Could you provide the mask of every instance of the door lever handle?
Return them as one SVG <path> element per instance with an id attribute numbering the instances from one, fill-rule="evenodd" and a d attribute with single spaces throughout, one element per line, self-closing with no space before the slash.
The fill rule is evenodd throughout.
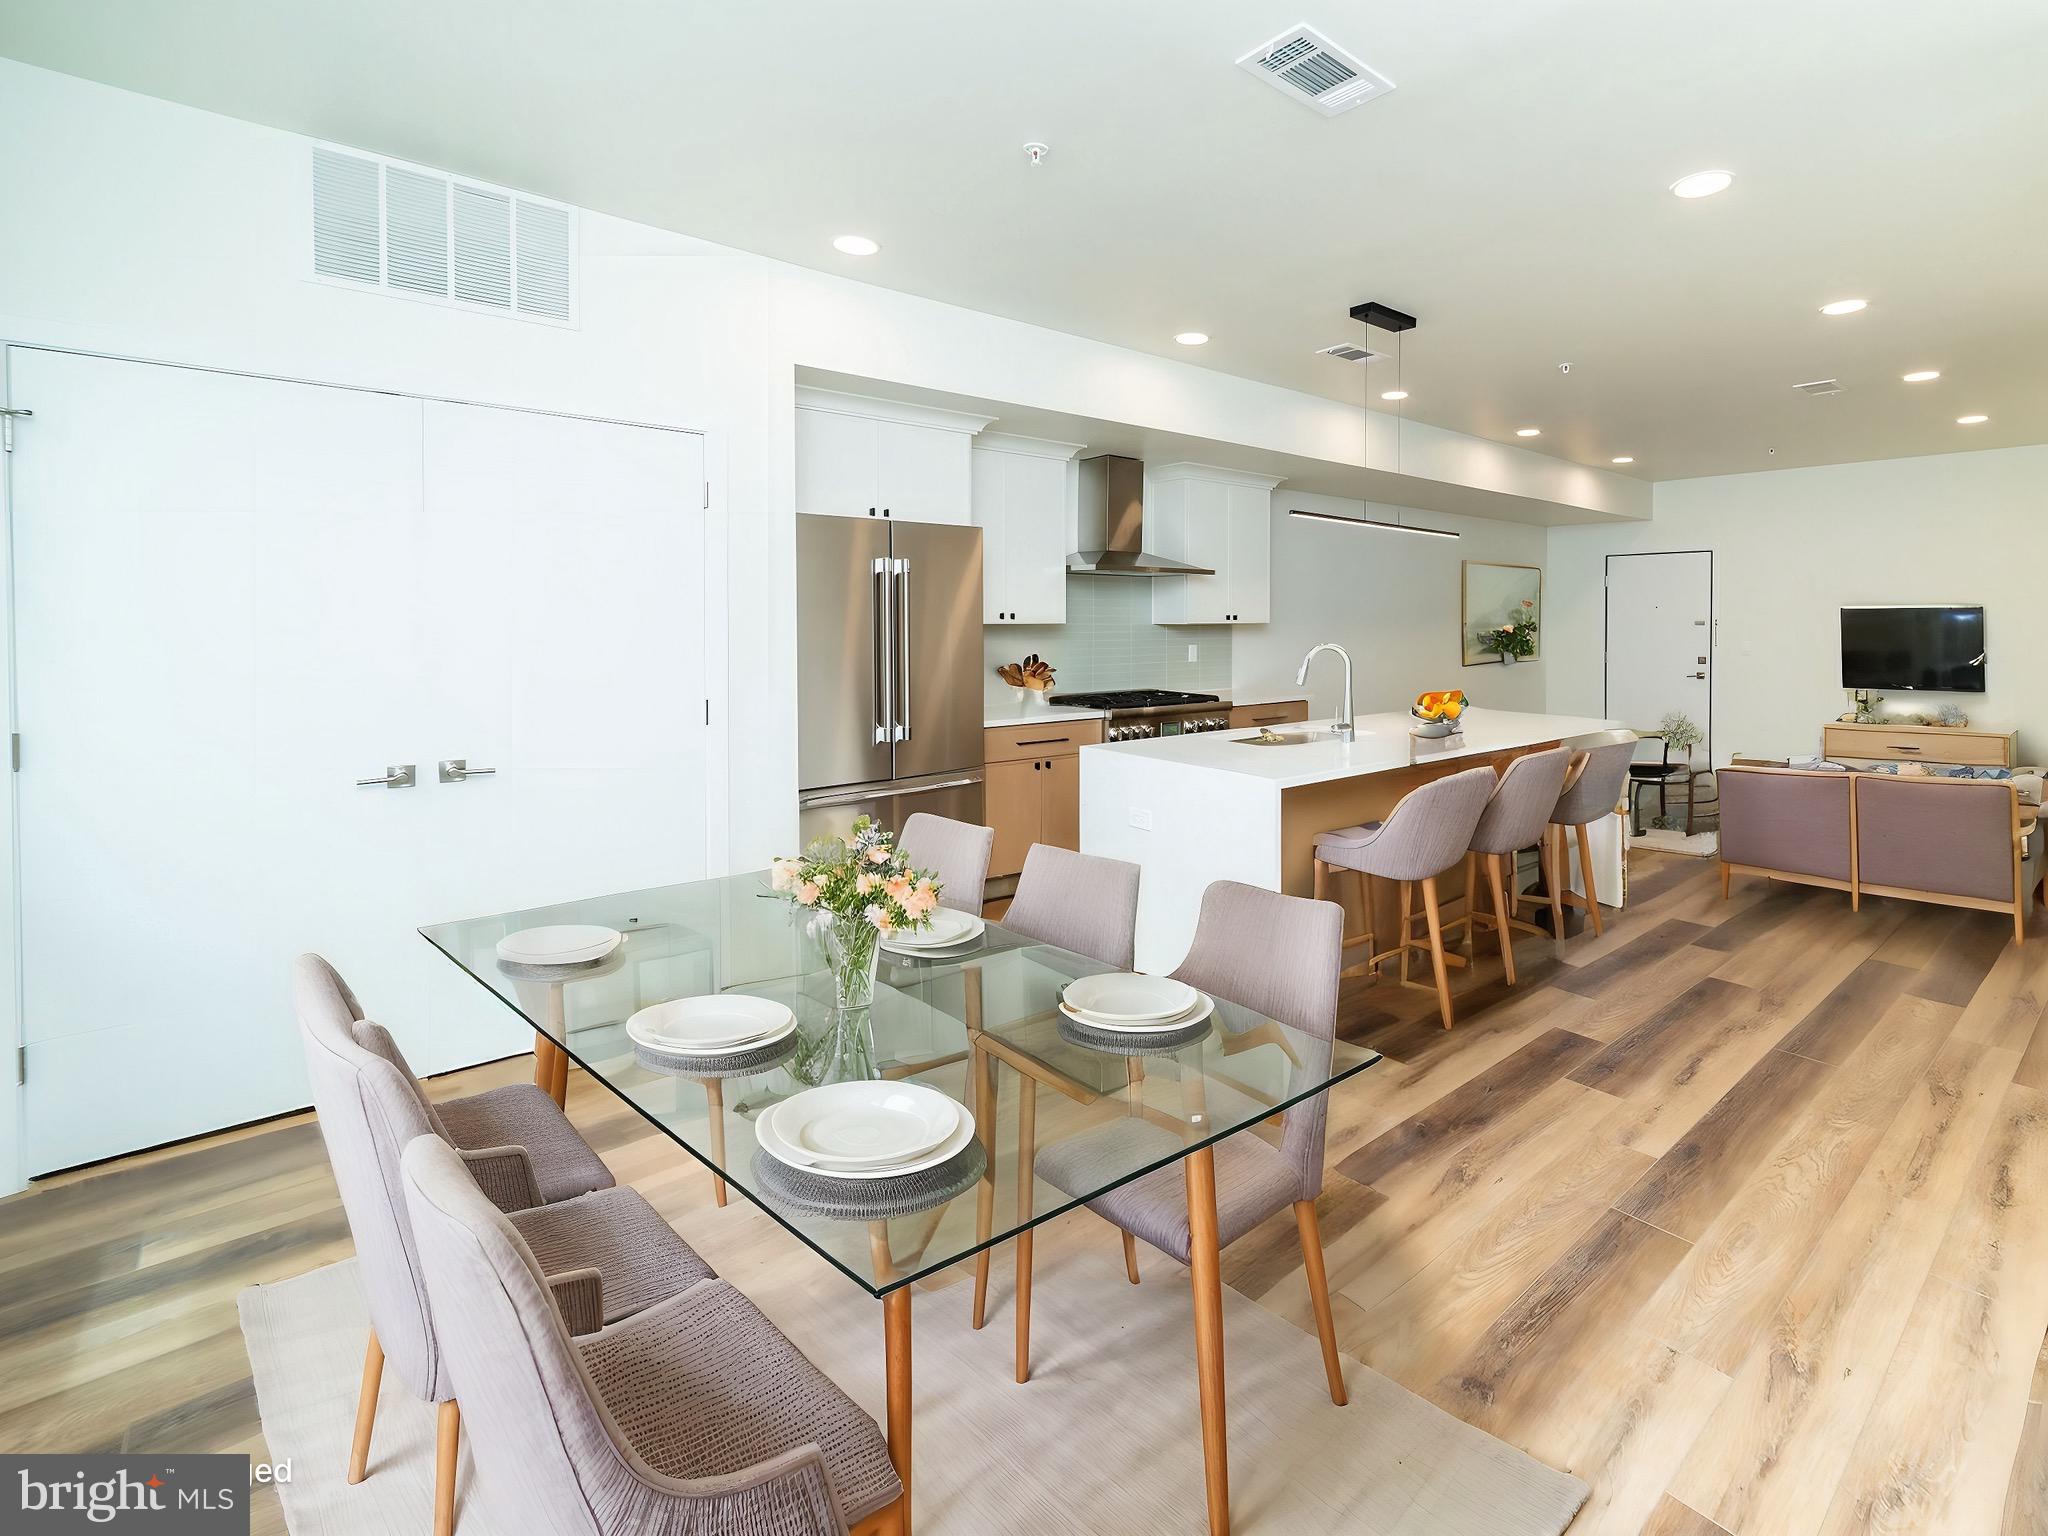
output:
<path id="1" fill-rule="evenodd" d="M 469 767 L 465 758 L 440 760 L 438 767 L 438 780 L 442 783 L 459 783 L 473 777 L 493 775 L 496 769 Z"/>
<path id="2" fill-rule="evenodd" d="M 359 779 L 354 782 L 359 787 L 380 786 L 397 789 L 415 787 L 415 764 L 401 765 L 388 765 L 383 776 Z"/>

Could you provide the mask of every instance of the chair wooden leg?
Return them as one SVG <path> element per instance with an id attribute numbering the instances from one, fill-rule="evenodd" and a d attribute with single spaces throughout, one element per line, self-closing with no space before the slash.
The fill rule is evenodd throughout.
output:
<path id="1" fill-rule="evenodd" d="M 1463 920 L 1462 947 L 1467 955 L 1476 958 L 1476 936 L 1479 884 L 1478 879 L 1478 854 L 1468 850 L 1465 860 L 1465 915 Z"/>
<path id="2" fill-rule="evenodd" d="M 1517 984 L 1510 929 L 1511 925 L 1506 900 L 1501 854 L 1488 855 L 1488 874 L 1506 982 L 1510 986 Z"/>
<path id="3" fill-rule="evenodd" d="M 1033 1231 L 1026 1227 L 1016 1239 L 1016 1269 L 1015 1380 L 1021 1384 L 1030 1380 L 1030 1307 L 1033 1260 Z M 1034 1179 L 1036 1082 L 1020 1072 L 1020 1099 L 1017 1179 L 1018 1185 L 1017 1213 L 1020 1222 L 1028 1221 L 1033 1213 L 1032 1191 Z"/>
<path id="4" fill-rule="evenodd" d="M 1140 1278 L 1134 1234 L 1122 1229 L 1121 1233 L 1127 1276 L 1130 1283 L 1136 1285 L 1140 1283 Z"/>
<path id="5" fill-rule="evenodd" d="M 1295 1202 L 1294 1209 L 1303 1256 L 1305 1274 L 1321 1345 L 1330 1395 L 1334 1404 L 1344 1407 L 1348 1402 L 1337 1345 L 1316 1207 L 1313 1199 Z"/>
<path id="6" fill-rule="evenodd" d="M 1435 878 L 1431 877 L 1422 881 L 1425 915 L 1429 936 L 1431 954 L 1443 1028 L 1452 1028 L 1454 1017 L 1442 936 L 1442 929 Z"/>
<path id="7" fill-rule="evenodd" d="M 457 1401 L 448 1399 L 438 1405 L 436 1439 L 436 1474 L 434 1504 L 434 1536 L 452 1536 L 455 1520 L 455 1497 L 459 1456 L 460 1422 Z"/>
<path id="8" fill-rule="evenodd" d="M 380 1342 L 373 1328 L 368 1334 L 354 1434 L 346 1479 L 349 1484 L 359 1484 L 366 1477 L 369 1452 L 378 1402 L 384 1356 Z"/>
<path id="9" fill-rule="evenodd" d="M 1720 864 L 1720 874 L 1723 901 L 1729 900 L 1730 896 L 1732 869 L 1725 861 Z"/>
<path id="10" fill-rule="evenodd" d="M 714 1078 L 702 1080 L 707 1102 L 709 1135 L 708 1140 L 714 1163 L 721 1168 L 725 1162 L 725 1136 L 722 1080 Z M 715 1204 L 722 1209 L 727 1203 L 727 1189 L 723 1177 L 714 1173 L 712 1182 Z"/>
<path id="11" fill-rule="evenodd" d="M 1398 945 L 1400 952 L 1399 979 L 1405 985 L 1409 979 L 1409 964 L 1413 883 L 1405 880 L 1399 882 L 1400 929 L 1398 937 Z"/>
<path id="12" fill-rule="evenodd" d="M 1603 923 L 1598 900 L 1592 862 L 1589 827 L 1582 823 L 1575 829 L 1583 879 L 1586 888 L 1586 905 L 1595 936 L 1599 936 L 1603 931 Z"/>
<path id="13" fill-rule="evenodd" d="M 1560 943 L 1565 936 L 1564 925 L 1563 886 L 1565 875 L 1563 852 L 1563 834 L 1561 826 L 1546 827 L 1544 845 L 1546 852 L 1546 883 L 1548 887 L 1553 923 L 1552 938 Z"/>

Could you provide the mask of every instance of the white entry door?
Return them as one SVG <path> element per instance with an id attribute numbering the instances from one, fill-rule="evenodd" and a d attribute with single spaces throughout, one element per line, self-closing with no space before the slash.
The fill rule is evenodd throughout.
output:
<path id="1" fill-rule="evenodd" d="M 1706 738 L 1696 752 L 1703 762 L 1712 762 L 1711 707 L 1714 657 L 1711 552 L 1704 551 L 1609 556 L 1606 565 L 1606 715 L 1637 731 L 1653 731 L 1668 713 L 1683 712 L 1698 726 Z M 1638 761 L 1660 758 L 1661 742 L 1645 741 L 1638 750 Z"/>
<path id="2" fill-rule="evenodd" d="M 26 1068 L 23 1169 L 31 1175 L 290 1109 L 307 1101 L 289 995 L 289 962 L 302 949 L 327 953 L 426 1071 L 521 1050 L 510 1016 L 417 937 L 419 923 L 704 873 L 701 438 L 687 434 L 18 348 L 8 352 L 13 400 L 35 411 L 10 456 L 17 670 L 20 957 Z M 497 775 L 438 784 L 442 757 L 464 757 Z M 416 765 L 412 788 L 357 785 L 405 763 Z M 618 802 L 631 794 L 646 837 L 629 836 Z"/>

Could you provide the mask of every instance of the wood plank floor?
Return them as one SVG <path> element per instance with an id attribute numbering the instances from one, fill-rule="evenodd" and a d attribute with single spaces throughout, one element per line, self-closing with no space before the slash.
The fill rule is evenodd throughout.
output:
<path id="1" fill-rule="evenodd" d="M 1522 986 L 1505 988 L 1487 937 L 1460 985 L 1459 1027 L 1441 1031 L 1428 994 L 1347 982 L 1342 1031 L 1385 1052 L 1387 1062 L 1333 1094 L 1323 1228 L 1340 1334 L 1348 1351 L 1459 1416 L 1587 1480 L 1594 1491 L 1573 1536 L 1838 1536 L 1851 1532 L 2040 1536 L 2048 1522 L 2048 931 L 2018 947 L 2000 917 L 1876 900 L 1854 914 L 1839 894 L 1741 879 L 1724 903 L 1713 863 L 1639 853 L 1629 906 L 1598 936 L 1517 940 Z M 341 1257 L 351 1249 L 315 1128 L 302 1119 L 52 1182 L 0 1204 L 0 1448 L 261 1450 L 261 1437 L 233 1305 L 237 1290 Z M 742 1206 L 711 1214 L 703 1172 L 578 1074 L 570 1111 L 619 1174 L 680 1223 L 759 1221 Z M 1311 1325 L 1291 1219 L 1281 1217 L 1226 1252 L 1226 1280 L 1304 1330 Z M 517 1060 L 436 1081 L 436 1094 L 464 1093 L 524 1075 Z M 1006 1264 L 997 1263 L 991 1313 L 1007 1308 Z M 274 1499 L 263 1498 L 256 1528 L 281 1530 Z"/>

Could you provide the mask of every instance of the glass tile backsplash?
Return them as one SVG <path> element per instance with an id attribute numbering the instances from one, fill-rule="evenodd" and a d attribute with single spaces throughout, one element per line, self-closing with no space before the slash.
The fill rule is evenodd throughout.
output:
<path id="1" fill-rule="evenodd" d="M 1128 577 L 1070 576 L 1067 580 L 1067 622 L 1063 625 L 1007 625 L 987 627 L 983 633 L 987 669 L 1037 653 L 1056 669 L 1058 692 L 1144 687 L 1227 694 L 1231 685 L 1232 633 L 1230 626 L 1160 626 L 1151 622 L 1152 581 Z M 1196 647 L 1196 660 L 1188 660 L 1189 646 Z"/>

